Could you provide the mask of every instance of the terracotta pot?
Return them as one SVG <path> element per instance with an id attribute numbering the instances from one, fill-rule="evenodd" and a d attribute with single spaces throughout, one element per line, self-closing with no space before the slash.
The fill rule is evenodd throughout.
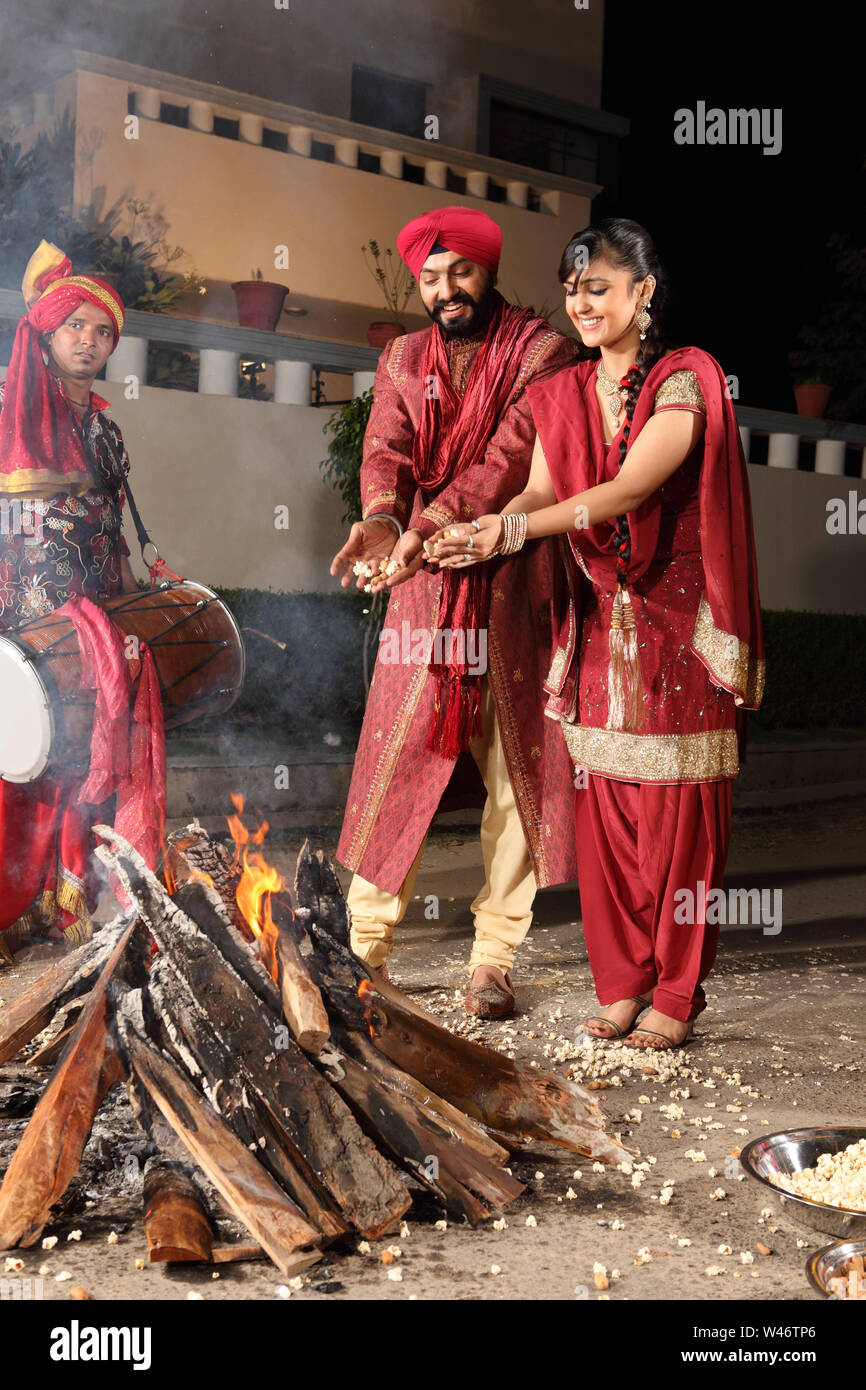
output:
<path id="1" fill-rule="evenodd" d="M 367 337 L 369 345 L 376 348 L 383 348 L 396 337 L 405 335 L 407 330 L 404 325 L 390 321 L 376 321 L 370 323 L 367 328 Z"/>
<path id="2" fill-rule="evenodd" d="M 793 386 L 797 409 L 797 413 L 802 416 L 818 419 L 823 418 L 826 407 L 833 388 L 822 383 L 806 383 Z"/>
<path id="3" fill-rule="evenodd" d="M 235 294 L 239 325 L 245 327 L 273 332 L 282 312 L 285 299 L 289 292 L 288 288 L 274 282 L 254 280 L 233 282 L 232 287 Z"/>

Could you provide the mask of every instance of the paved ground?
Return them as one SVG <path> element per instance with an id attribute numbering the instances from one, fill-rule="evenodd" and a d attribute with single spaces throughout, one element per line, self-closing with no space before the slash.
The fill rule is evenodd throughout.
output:
<path id="1" fill-rule="evenodd" d="M 650 1165 L 640 1186 L 618 1170 L 595 1173 L 591 1163 L 544 1145 L 514 1160 L 512 1167 L 528 1191 L 505 1212 L 506 1229 L 433 1228 L 417 1221 L 366 1253 L 329 1256 L 291 1297 L 305 1299 L 574 1299 L 608 1297 L 614 1300 L 812 1298 L 802 1271 L 808 1252 L 830 1239 L 795 1224 L 755 1182 L 742 1178 L 733 1153 L 751 1137 L 789 1127 L 830 1123 L 866 1126 L 862 1070 L 866 1039 L 866 801 L 847 801 L 763 815 L 736 815 L 727 885 L 782 890 L 783 930 L 771 937 L 755 927 L 726 927 L 697 1041 L 675 1057 L 637 1055 L 603 1043 L 587 1051 L 576 1044 L 578 1024 L 594 1007 L 574 888 L 550 889 L 538 897 L 537 920 L 514 976 L 521 1013 L 506 1024 L 472 1027 L 461 1008 L 471 924 L 467 906 L 479 884 L 478 840 L 453 832 L 432 837 L 393 962 L 393 978 L 444 1021 L 526 1060 L 603 1083 L 597 1093 L 611 1126 Z M 71 1285 L 81 1284 L 97 1299 L 184 1299 L 191 1291 L 208 1299 L 273 1299 L 282 1278 L 266 1263 L 223 1268 L 219 1279 L 190 1267 L 134 1269 L 145 1252 L 135 1180 L 117 1172 L 115 1183 L 82 1192 L 82 1212 L 57 1222 L 58 1245 L 53 1252 L 21 1252 L 25 1275 L 45 1264 L 44 1297 L 66 1299 Z M 0 995 L 10 1000 L 43 964 L 20 959 L 15 968 L 0 973 Z M 379 1256 L 388 1244 L 398 1245 L 400 1280 L 391 1279 Z M 603 1296 L 594 1285 L 595 1262 L 620 1273 Z M 288 869 L 299 845 L 275 846 L 274 858 Z M 439 894 L 440 920 L 424 919 L 424 898 Z M 82 1230 L 80 1243 L 65 1240 L 71 1228 Z M 4 1121 L 8 1155 L 8 1142 L 17 1126 Z"/>

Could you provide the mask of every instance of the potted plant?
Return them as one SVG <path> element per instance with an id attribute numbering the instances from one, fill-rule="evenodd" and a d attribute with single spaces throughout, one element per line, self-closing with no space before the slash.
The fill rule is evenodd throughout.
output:
<path id="1" fill-rule="evenodd" d="M 793 389 L 798 415 L 815 419 L 823 418 L 833 387 L 822 380 L 819 375 L 811 376 L 806 375 L 793 382 Z"/>
<path id="2" fill-rule="evenodd" d="M 372 347 L 382 348 L 395 337 L 405 334 L 407 330 L 399 320 L 399 315 L 405 308 L 416 287 L 414 278 L 400 258 L 395 258 L 391 249 L 387 247 L 383 255 L 377 242 L 372 239 L 361 248 L 368 269 L 379 287 L 390 315 L 388 320 L 371 322 L 367 329 L 367 340 Z"/>
<path id="3" fill-rule="evenodd" d="M 240 326 L 273 332 L 281 315 L 286 297 L 290 292 L 288 288 L 275 282 L 264 281 L 261 268 L 251 271 L 251 279 L 232 283 L 232 288 L 235 294 L 239 322 Z"/>
<path id="4" fill-rule="evenodd" d="M 866 310 L 866 247 L 841 234 L 834 234 L 828 241 L 828 270 L 822 277 L 823 292 L 820 312 L 814 322 L 801 327 L 789 364 L 793 367 L 798 411 L 820 419 L 833 393 L 828 413 L 839 420 L 862 421 L 866 415 L 866 336 L 862 330 Z"/>
<path id="5" fill-rule="evenodd" d="M 364 438 L 373 402 L 373 393 L 371 389 L 335 410 L 323 427 L 323 433 L 330 436 L 326 457 L 320 464 L 323 475 L 340 493 L 344 506 L 342 521 L 349 524 L 362 519 L 361 478 Z M 362 646 L 364 687 L 368 694 L 381 629 L 389 595 L 386 591 L 369 596 L 353 589 L 352 593 L 365 600 Z"/>

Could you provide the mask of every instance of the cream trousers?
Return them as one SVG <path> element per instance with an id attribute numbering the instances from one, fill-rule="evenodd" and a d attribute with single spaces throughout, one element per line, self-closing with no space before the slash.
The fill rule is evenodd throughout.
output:
<path id="1" fill-rule="evenodd" d="M 475 926 L 475 940 L 468 967 L 470 971 L 483 964 L 497 966 L 504 972 L 512 967 L 516 949 L 523 941 L 531 925 L 536 883 L 508 772 L 494 704 L 488 681 L 483 679 L 481 699 L 483 736 L 470 742 L 470 750 L 482 776 L 487 793 L 480 830 L 481 847 L 485 873 L 485 884 L 471 904 Z M 422 858 L 424 841 L 397 895 L 387 894 L 355 873 L 346 899 L 351 913 L 351 950 L 373 968 L 383 965 L 392 950 L 394 929 L 406 913 Z"/>

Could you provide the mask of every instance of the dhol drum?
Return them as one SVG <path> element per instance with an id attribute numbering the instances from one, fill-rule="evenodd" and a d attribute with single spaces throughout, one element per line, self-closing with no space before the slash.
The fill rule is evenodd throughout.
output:
<path id="1" fill-rule="evenodd" d="M 23 784 L 70 769 L 88 768 L 95 692 L 80 689 L 81 658 L 74 624 L 56 611 L 0 634 L 0 779 Z M 146 642 L 153 655 L 160 683 L 166 729 L 206 716 L 229 710 L 239 695 L 244 680 L 245 660 L 243 638 L 231 612 L 209 588 L 190 581 L 166 583 L 155 589 L 117 596 L 99 603 L 127 639 L 134 690 L 140 674 L 136 642 Z"/>

